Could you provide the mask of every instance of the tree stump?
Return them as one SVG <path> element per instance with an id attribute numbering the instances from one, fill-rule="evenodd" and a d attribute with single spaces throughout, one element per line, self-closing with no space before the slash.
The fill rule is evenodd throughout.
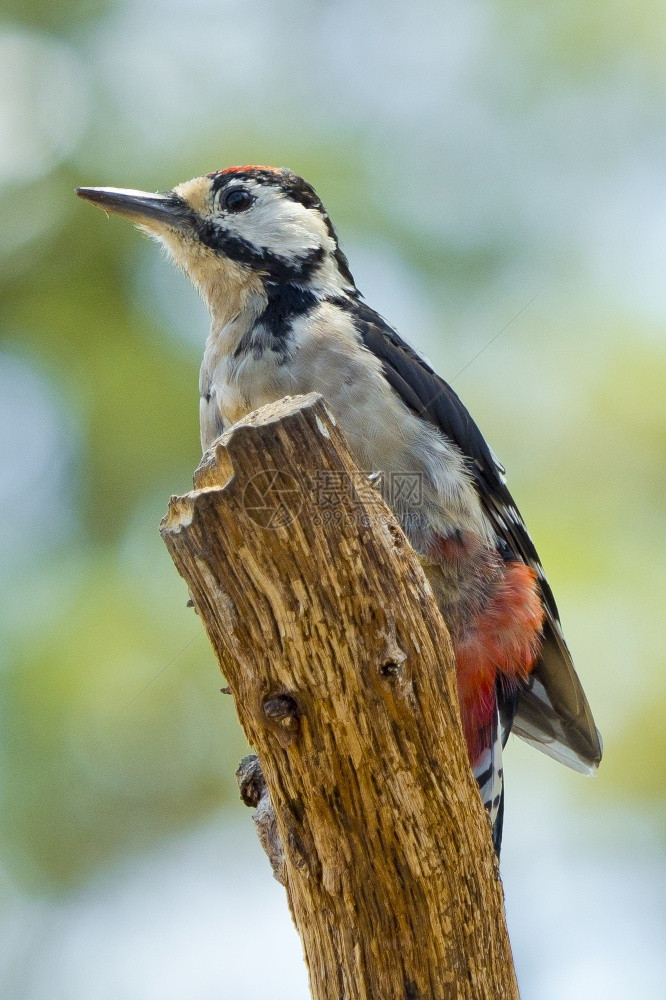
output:
<path id="1" fill-rule="evenodd" d="M 504 916 L 503 894 L 488 821 L 469 765 L 460 722 L 453 655 L 447 630 L 419 561 L 395 519 L 366 474 L 359 474 L 330 412 L 318 396 L 287 399 L 251 414 L 216 441 L 196 472 L 194 492 L 172 498 L 161 531 L 178 571 L 184 578 L 226 678 L 245 734 L 257 753 L 273 808 L 278 856 L 271 859 L 285 885 L 291 913 L 302 940 L 313 1000 L 516 1000 L 518 993 Z"/>

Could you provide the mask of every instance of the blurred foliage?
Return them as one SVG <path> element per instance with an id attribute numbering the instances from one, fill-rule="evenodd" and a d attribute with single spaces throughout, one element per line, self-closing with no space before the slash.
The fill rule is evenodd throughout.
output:
<path id="1" fill-rule="evenodd" d="M 583 4 L 570 0 L 560 0 L 545 6 L 533 0 L 510 0 L 502 5 L 514 32 L 519 22 L 526 31 L 528 49 L 538 50 L 542 60 L 545 56 L 552 72 L 560 76 L 565 72 L 578 76 L 599 75 L 616 68 L 618 61 L 629 58 L 632 52 L 638 52 L 642 70 L 652 67 L 663 74 L 663 54 L 666 49 L 666 23 L 663 16 L 663 8 L 659 0 L 644 0 L 638 5 L 630 0 L 596 0 Z"/>
<path id="2" fill-rule="evenodd" d="M 102 15 L 109 9 L 110 5 L 106 0 L 62 0 L 57 5 L 45 0 L 30 0 L 30 4 L 19 0 L 3 0 L 1 11 L 4 19 L 37 28 L 58 31 L 67 31 L 79 26 L 87 20 Z"/>
<path id="3" fill-rule="evenodd" d="M 7 178 L 0 190 L 0 323 L 7 355 L 24 359 L 77 423 L 63 494 L 46 500 L 43 518 L 71 508 L 74 528 L 47 544 L 16 536 L 0 577 L 7 595 L 0 612 L 2 728 L 0 768 L 0 842 L 16 873 L 34 887 L 72 885 L 122 856 L 229 803 L 244 742 L 204 637 L 156 531 L 169 494 L 187 487 L 198 460 L 198 348 L 166 329 L 140 255 L 156 253 L 122 220 L 108 220 L 73 196 L 76 184 L 112 184 L 158 189 L 232 162 L 272 162 L 291 166 L 313 182 L 327 204 L 344 246 L 368 247 L 390 287 L 398 284 L 390 259 L 415 283 L 417 343 L 461 393 L 502 457 L 558 595 L 574 652 L 610 752 L 594 791 L 579 794 L 649 808 L 666 794 L 663 724 L 666 690 L 662 639 L 666 578 L 663 562 L 666 433 L 664 317 L 648 317 L 640 301 L 623 301 L 587 260 L 610 240 L 588 206 L 591 191 L 608 181 L 608 149 L 622 144 L 614 124 L 618 58 L 641 78 L 617 120 L 645 125 L 644 155 L 656 147 L 664 22 L 656 4 L 540 5 L 529 0 L 479 5 L 480 59 L 472 46 L 456 77 L 431 78 L 446 61 L 413 18 L 398 34 L 387 19 L 381 62 L 375 35 L 354 62 L 326 77 L 324 49 L 304 44 L 331 31 L 337 5 L 276 5 L 276 14 L 225 4 L 215 43 L 237 46 L 219 55 L 216 45 L 189 70 L 187 19 L 177 3 L 117 6 L 92 0 L 55 5 L 4 2 L 4 23 L 38 35 L 87 79 L 86 120 L 72 149 L 46 136 L 43 162 L 25 182 L 6 145 Z M 176 108 L 172 78 L 162 77 L 141 39 L 151 35 L 165 62 L 176 53 L 177 80 L 202 95 L 197 107 Z M 432 62 L 417 101 L 397 67 L 409 40 Z M 340 13 L 340 60 L 358 36 L 383 29 L 381 16 L 359 4 L 359 24 Z M 592 113 L 571 125 L 568 107 L 548 104 L 594 76 L 594 89 L 573 94 L 571 108 Z M 150 102 L 161 85 L 167 126 L 155 130 Z M 30 398 L 19 412 L 3 413 L 15 434 L 30 423 Z M 51 483 L 52 467 L 27 453 L 38 484 Z M 253 91 L 242 74 L 254 58 L 265 73 Z M 136 109 L 119 88 L 128 73 L 137 88 Z M 393 91 L 372 76 L 385 61 Z M 33 112 L 16 93 L 16 121 Z M 628 161 L 637 146 L 628 130 L 623 143 Z M 601 142 L 593 126 L 606 115 L 609 124 Z M 387 309 L 361 279 L 370 304 Z M 608 186 L 596 207 L 603 218 L 609 198 Z M 300 73 L 317 80 L 310 93 Z M 246 82 L 233 90 L 236 70 Z"/>
<path id="4" fill-rule="evenodd" d="M 664 789 L 666 785 L 666 732 L 663 721 L 666 710 L 666 690 L 660 690 L 647 706 L 629 720 L 612 760 L 609 778 L 618 794 L 638 807 L 652 808 L 664 834 L 663 823 Z"/>
<path id="5" fill-rule="evenodd" d="M 220 679 L 198 620 L 191 610 L 183 610 L 181 623 L 173 610 L 185 604 L 186 594 L 171 587 L 168 607 L 159 608 L 157 594 L 132 582 L 124 566 L 100 552 L 78 568 L 78 579 L 50 624 L 30 632 L 16 648 L 12 670 L 2 676 L 4 789 L 3 836 L 13 847 L 23 873 L 38 884 L 45 874 L 58 883 L 89 875 L 119 852 L 153 841 L 157 830 L 188 824 L 236 793 L 233 771 L 220 766 L 223 756 L 233 761 L 247 751 L 229 699 L 219 694 Z"/>

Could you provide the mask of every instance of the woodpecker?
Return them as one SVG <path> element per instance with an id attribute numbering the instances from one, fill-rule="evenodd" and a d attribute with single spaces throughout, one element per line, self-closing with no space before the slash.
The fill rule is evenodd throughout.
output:
<path id="1" fill-rule="evenodd" d="M 126 217 L 164 245 L 206 300 L 212 320 L 200 374 L 200 439 L 204 450 L 229 426 L 254 409 L 291 394 L 321 392 L 338 422 L 360 470 L 420 476 L 420 497 L 389 500 L 425 569 L 450 632 L 455 654 L 461 716 L 470 762 L 491 821 L 497 853 L 501 844 L 504 798 L 502 750 L 511 731 L 550 756 L 583 773 L 593 773 L 602 758 L 601 740 L 562 633 L 557 608 L 533 543 L 506 484 L 505 472 L 456 393 L 360 295 L 328 214 L 312 186 L 288 169 L 249 165 L 224 169 L 183 183 L 164 193 L 98 187 L 77 189 L 77 194 L 106 210 Z"/>

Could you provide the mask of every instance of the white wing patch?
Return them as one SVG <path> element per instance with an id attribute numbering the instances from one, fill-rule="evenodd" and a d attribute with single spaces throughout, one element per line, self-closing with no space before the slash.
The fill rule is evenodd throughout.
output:
<path id="1" fill-rule="evenodd" d="M 506 482 L 506 469 L 500 461 L 493 449 L 488 444 L 488 448 L 495 466 L 497 472 L 499 477 L 506 486 Z"/>

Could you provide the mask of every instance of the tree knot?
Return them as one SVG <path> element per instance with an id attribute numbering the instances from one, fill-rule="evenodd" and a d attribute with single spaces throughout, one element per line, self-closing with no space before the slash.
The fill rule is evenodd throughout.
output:
<path id="1" fill-rule="evenodd" d="M 266 699 L 263 703 L 263 712 L 268 726 L 278 739 L 282 747 L 287 747 L 294 739 L 298 733 L 300 726 L 300 719 L 301 713 L 296 699 L 290 694 L 283 693 Z"/>

